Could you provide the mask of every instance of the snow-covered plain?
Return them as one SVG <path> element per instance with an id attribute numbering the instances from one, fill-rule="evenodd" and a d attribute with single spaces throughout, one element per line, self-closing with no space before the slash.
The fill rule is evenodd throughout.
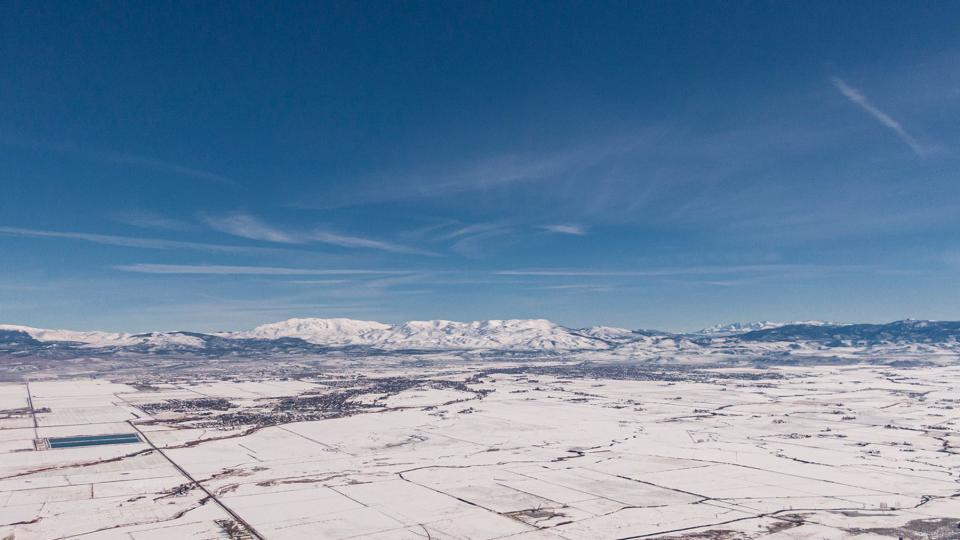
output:
<path id="1" fill-rule="evenodd" d="M 8 369 L 0 386 L 0 538 L 238 538 L 509 539 L 686 538 L 710 539 L 957 538 L 960 533 L 960 452 L 955 448 L 960 407 L 960 365 L 906 367 L 872 364 L 725 366 L 619 359 L 607 362 L 590 352 L 559 359 L 483 359 L 453 355 L 340 356 L 266 361 L 134 357 L 63 362 L 60 367 L 26 372 L 26 381 Z M 43 450 L 49 437 L 137 433 L 142 443 Z M 619 333 L 603 330 L 609 340 Z"/>

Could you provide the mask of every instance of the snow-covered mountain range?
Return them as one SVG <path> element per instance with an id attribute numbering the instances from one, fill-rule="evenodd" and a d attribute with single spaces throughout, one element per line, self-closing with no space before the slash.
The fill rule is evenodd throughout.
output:
<path id="1" fill-rule="evenodd" d="M 325 347 L 367 347 L 385 350 L 466 350 L 483 349 L 506 350 L 596 350 L 610 348 L 608 341 L 632 335 L 632 331 L 621 329 L 597 329 L 598 334 L 566 328 L 546 320 L 495 320 L 464 322 L 442 320 L 410 321 L 395 325 L 389 325 L 377 322 L 347 319 L 296 318 L 259 326 L 251 330 L 208 334 L 184 332 L 157 332 L 134 334 L 91 331 L 52 330 L 15 325 L 0 325 L 0 341 L 51 343 L 94 349 L 107 347 L 202 348 L 211 341 L 258 342 L 293 340 Z"/>
<path id="2" fill-rule="evenodd" d="M 493 352 L 537 354 L 598 353 L 634 359 L 653 359 L 671 356 L 734 357 L 781 355 L 842 356 L 848 354 L 913 353 L 960 354 L 960 322 L 904 320 L 886 324 L 846 324 L 812 321 L 788 323 L 758 322 L 717 326 L 690 333 L 676 333 L 608 327 L 568 328 L 543 319 L 496 320 L 468 322 L 439 320 L 406 322 L 392 325 L 371 321 L 344 319 L 299 318 L 262 325 L 251 330 L 219 333 L 173 332 L 126 333 L 90 331 L 51 330 L 17 325 L 0 325 L 0 352 L 20 355 L 58 353 L 96 354 L 117 353 L 193 353 L 206 355 L 285 354 L 315 354 L 338 350 L 399 353 L 442 351 Z"/>
<path id="3" fill-rule="evenodd" d="M 226 338 L 256 339 L 298 338 L 308 343 L 327 346 L 341 346 L 354 345 L 372 347 L 388 350 L 403 349 L 498 349 L 521 350 L 584 350 L 606 348 L 601 341 L 588 335 L 582 335 L 546 320 L 493 320 L 469 322 L 459 322 L 443 320 L 410 321 L 392 326 L 378 322 L 347 319 L 320 319 L 306 318 L 289 320 L 263 325 L 245 332 L 219 334 Z"/>
<path id="4" fill-rule="evenodd" d="M 750 332 L 778 328 L 784 326 L 802 325 L 811 326 L 842 326 L 842 323 L 814 320 L 809 321 L 779 322 L 766 321 L 746 322 L 739 322 L 712 326 L 693 333 L 698 335 L 719 337 L 735 335 Z"/>

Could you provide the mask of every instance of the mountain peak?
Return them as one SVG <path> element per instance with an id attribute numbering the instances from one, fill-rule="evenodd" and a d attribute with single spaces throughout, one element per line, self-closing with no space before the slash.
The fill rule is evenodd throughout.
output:
<path id="1" fill-rule="evenodd" d="M 249 331 L 225 334 L 228 337 L 254 339 L 276 339 L 286 337 L 299 338 L 311 343 L 329 345 L 356 345 L 367 344 L 366 336 L 372 332 L 388 329 L 389 325 L 373 321 L 356 320 L 347 318 L 292 318 L 287 320 L 261 325 Z"/>
<path id="2" fill-rule="evenodd" d="M 359 345 L 383 348 L 435 349 L 439 348 L 466 349 L 500 348 L 505 349 L 592 349 L 605 348 L 604 344 L 592 338 L 578 335 L 566 328 L 544 319 L 498 319 L 464 322 L 445 320 L 415 320 L 392 325 L 377 322 L 338 318 L 329 319 L 315 318 L 296 318 L 262 325 L 248 331 L 222 334 L 223 337 L 253 339 L 298 338 L 313 344 L 333 346 Z"/>

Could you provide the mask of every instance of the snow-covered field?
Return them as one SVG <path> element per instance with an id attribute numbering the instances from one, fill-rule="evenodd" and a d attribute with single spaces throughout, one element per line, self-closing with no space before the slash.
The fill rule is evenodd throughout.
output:
<path id="1" fill-rule="evenodd" d="M 960 407 L 960 366 L 897 367 L 863 364 L 814 366 L 670 368 L 657 364 L 435 360 L 425 364 L 375 360 L 345 361 L 283 377 L 248 363 L 217 373 L 143 370 L 137 373 L 119 370 L 94 379 L 65 377 L 0 383 L 0 538 L 176 538 L 571 539 L 673 537 L 721 539 L 762 538 L 960 538 L 960 450 L 955 449 Z M 140 443 L 46 449 L 51 437 L 133 433 L 142 438 Z"/>

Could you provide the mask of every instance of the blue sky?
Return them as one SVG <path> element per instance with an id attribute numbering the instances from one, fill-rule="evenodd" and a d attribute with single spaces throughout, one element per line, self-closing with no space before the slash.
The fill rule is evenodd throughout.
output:
<path id="1" fill-rule="evenodd" d="M 351 317 L 390 322 L 411 319 L 547 318 L 572 326 L 599 324 L 679 330 L 738 320 L 960 318 L 960 5 L 946 2 L 669 2 L 282 3 L 269 9 L 254 3 L 3 3 L 0 17 L 0 321 L 50 327 L 129 330 L 242 328 L 294 316 Z"/>

